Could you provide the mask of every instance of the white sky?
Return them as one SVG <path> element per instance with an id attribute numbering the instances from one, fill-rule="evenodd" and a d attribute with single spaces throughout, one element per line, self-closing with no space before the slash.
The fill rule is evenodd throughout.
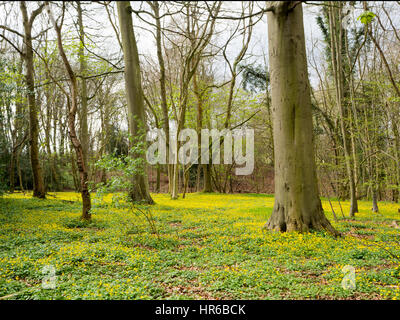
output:
<path id="1" fill-rule="evenodd" d="M 256 64 L 264 64 L 264 59 L 263 55 L 265 54 L 268 63 L 268 39 L 267 35 L 268 31 L 267 26 L 267 19 L 265 14 L 262 19 L 255 25 L 251 41 L 248 52 L 247 60 L 252 61 Z M 318 6 L 311 6 L 307 4 L 303 5 L 304 23 L 307 51 L 311 46 L 311 40 L 322 40 L 321 32 L 316 23 L 316 19 L 319 8 Z M 138 47 L 141 54 L 156 56 L 155 45 L 155 40 L 151 34 L 142 30 L 136 29 Z M 228 55 L 232 61 L 241 48 L 241 39 L 239 38 L 229 46 Z M 230 6 L 237 11 L 240 4 L 239 2 L 231 2 L 223 5 L 226 10 Z M 145 24 L 136 17 L 134 15 L 134 24 L 138 26 L 144 26 Z M 221 63 L 219 72 L 222 75 L 229 70 L 226 70 L 227 66 Z M 311 68 L 309 68 L 310 78 L 310 82 L 315 83 L 316 77 L 313 73 Z M 261 2 L 261 6 L 265 6 L 265 2 Z M 258 11 L 255 7 L 254 11 Z M 222 63 L 223 59 L 220 60 Z"/>
<path id="2" fill-rule="evenodd" d="M 96 42 L 96 47 L 92 47 L 93 51 L 102 56 L 109 57 L 117 57 L 120 49 L 113 29 L 110 24 L 105 10 L 103 6 L 97 3 L 92 3 L 84 1 L 81 6 L 89 10 L 84 17 L 86 32 L 90 35 L 92 35 Z M 320 60 L 324 46 L 322 39 L 321 32 L 316 22 L 316 17 L 321 6 L 303 4 L 304 20 L 304 25 L 308 58 L 310 61 L 310 49 L 314 46 L 315 57 L 317 62 Z M 264 64 L 263 52 L 268 56 L 267 41 L 267 23 L 266 14 L 253 29 L 253 35 L 248 52 L 247 62 L 258 64 Z M 138 48 L 141 55 L 151 55 L 156 62 L 155 38 L 147 31 L 142 28 L 155 29 L 148 25 L 133 14 L 134 25 L 138 44 Z M 6 24 L 18 30 L 22 33 L 21 15 L 18 2 L 6 2 L 6 6 L 14 5 L 14 12 L 6 16 L 4 4 L 0 6 L 0 24 Z M 237 54 L 241 47 L 240 36 L 237 40 L 232 42 L 227 52 L 231 62 Z M 44 12 L 38 22 L 35 22 L 35 29 L 40 30 L 50 26 L 47 17 L 47 12 Z M 214 67 L 219 77 L 223 77 L 227 67 L 222 59 L 218 59 L 215 63 Z M 242 2 L 224 2 L 223 7 L 225 11 L 231 9 L 237 12 L 240 8 Z M 309 72 L 311 84 L 314 86 L 318 81 L 314 69 L 309 65 Z M 72 17 L 76 22 L 76 12 L 73 8 L 69 8 L 66 17 L 66 23 L 70 22 Z M 131 5 L 137 10 L 141 6 L 142 1 L 131 1 Z M 29 11 L 38 6 L 37 2 L 32 2 L 28 1 L 28 7 Z M 257 7 L 264 7 L 266 2 L 256 2 L 254 10 L 259 11 Z M 219 20 L 217 24 L 226 23 L 225 20 Z M 55 5 L 53 8 L 57 16 Z M 322 3 L 319 1 L 313 1 L 316 3 Z M 76 37 L 76 31 L 72 35 Z M 224 11 L 224 15 L 229 14 Z M 357 4 L 358 8 L 362 5 Z M 146 14 L 141 16 L 148 17 Z M 119 21 L 115 21 L 117 25 Z"/>
<path id="3" fill-rule="evenodd" d="M 258 64 L 264 64 L 264 59 L 263 55 L 265 54 L 268 63 L 268 56 L 267 19 L 265 14 L 262 19 L 255 25 L 246 60 Z M 140 54 L 152 56 L 156 62 L 156 47 L 155 40 L 152 34 L 141 28 L 153 28 L 142 21 L 135 15 L 133 15 L 134 28 Z M 307 50 L 311 47 L 311 40 L 317 41 L 321 41 L 322 39 L 320 30 L 316 23 L 316 18 L 319 6 L 303 5 L 304 19 L 304 25 Z M 113 51 L 118 50 L 118 44 L 115 38 L 115 34 L 108 21 L 103 9 L 99 7 L 99 15 L 103 16 L 102 20 L 105 19 L 104 29 L 102 29 L 102 36 L 107 35 L 107 40 L 103 41 L 102 46 L 110 49 L 106 51 Z M 241 48 L 241 38 L 238 38 L 231 43 L 227 51 L 229 59 L 232 61 Z M 227 67 L 223 62 L 223 59 L 219 59 L 219 67 L 217 61 L 215 67 L 219 75 L 223 77 L 224 73 L 228 72 Z M 231 5 L 233 10 L 238 10 L 240 2 L 223 3 L 226 11 Z M 309 70 L 311 83 L 315 83 L 316 77 L 310 67 Z M 140 2 L 136 1 L 131 1 L 132 6 L 137 10 L 140 6 Z M 264 6 L 265 2 L 260 2 L 260 6 Z M 223 19 L 217 23 L 226 23 Z M 105 52 L 101 48 L 100 52 Z M 145 14 L 141 17 L 147 17 Z M 259 11 L 256 7 L 254 10 Z"/>

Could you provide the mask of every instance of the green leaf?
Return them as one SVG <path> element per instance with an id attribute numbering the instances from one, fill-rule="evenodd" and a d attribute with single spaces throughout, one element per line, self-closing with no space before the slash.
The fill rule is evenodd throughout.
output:
<path id="1" fill-rule="evenodd" d="M 357 19 L 358 21 L 359 19 L 362 24 L 368 24 L 372 22 L 372 21 L 376 16 L 377 15 L 370 11 L 366 11 L 362 13 Z"/>

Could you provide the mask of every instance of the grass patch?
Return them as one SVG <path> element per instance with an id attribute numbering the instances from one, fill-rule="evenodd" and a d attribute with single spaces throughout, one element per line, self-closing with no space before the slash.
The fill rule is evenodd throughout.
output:
<path id="1" fill-rule="evenodd" d="M 160 234 L 160 240 L 152 233 L 144 220 L 132 214 L 124 207 L 110 208 L 112 195 L 105 197 L 104 202 L 94 206 L 92 222 L 79 221 L 81 208 L 80 195 L 76 193 L 57 193 L 45 200 L 32 199 L 31 195 L 13 194 L 0 199 L 0 296 L 10 299 L 400 299 L 400 273 L 399 260 L 393 256 L 400 256 L 399 230 L 391 226 L 393 220 L 399 221 L 398 204 L 379 203 L 380 214 L 372 213 L 370 201 L 360 201 L 356 218 L 334 222 L 329 203 L 323 199 L 323 206 L 334 227 L 345 235 L 337 240 L 324 233 L 314 232 L 304 234 L 269 232 L 261 229 L 272 212 L 274 200 L 272 195 L 240 194 L 232 195 L 193 193 L 174 201 L 164 194 L 154 194 L 153 214 Z M 356 290 L 343 290 L 341 283 L 345 274 L 341 271 L 346 264 L 355 267 Z M 53 266 L 56 273 L 56 289 L 41 289 L 44 266 Z M 336 214 L 340 213 L 339 203 L 331 199 Z M 341 202 L 344 211 L 348 212 L 349 202 Z"/>

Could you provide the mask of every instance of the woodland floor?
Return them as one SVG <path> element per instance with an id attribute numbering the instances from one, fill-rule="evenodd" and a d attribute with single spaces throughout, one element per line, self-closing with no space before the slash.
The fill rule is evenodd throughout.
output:
<path id="1" fill-rule="evenodd" d="M 148 225 L 128 210 L 123 204 L 111 205 L 111 194 L 104 201 L 93 206 L 93 221 L 88 224 L 78 220 L 81 208 L 79 193 L 51 193 L 47 200 L 37 200 L 21 194 L 7 195 L 0 199 L 0 296 L 4 299 L 396 299 L 400 299 L 400 230 L 393 226 L 394 219 L 400 225 L 399 204 L 379 203 L 380 213 L 371 213 L 371 202 L 361 200 L 355 220 L 343 220 L 338 201 L 331 201 L 339 219 L 335 224 L 328 200 L 323 200 L 323 206 L 328 217 L 344 237 L 337 239 L 323 233 L 276 233 L 263 231 L 262 227 L 271 213 L 273 205 L 273 196 L 254 194 L 188 194 L 186 198 L 173 201 L 166 194 L 152 194 L 156 203 L 153 212 L 161 239 L 150 233 Z M 56 270 L 56 289 L 42 289 L 42 267 L 51 264 Z M 346 264 L 355 267 L 356 289 L 344 290 L 341 283 L 344 276 L 342 269 Z M 342 202 L 343 210 L 347 216 L 349 202 Z"/>

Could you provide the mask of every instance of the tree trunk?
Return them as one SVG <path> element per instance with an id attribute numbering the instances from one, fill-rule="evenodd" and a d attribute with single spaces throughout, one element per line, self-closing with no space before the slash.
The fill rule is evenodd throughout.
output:
<path id="1" fill-rule="evenodd" d="M 80 85 L 81 92 L 80 96 L 81 100 L 80 117 L 80 138 L 82 146 L 84 162 L 88 165 L 89 138 L 87 116 L 88 118 L 88 109 L 87 90 L 86 79 L 81 77 L 80 81 L 81 87 Z M 84 52 L 84 31 L 82 14 L 82 10 L 81 6 L 80 1 L 76 1 L 77 5 L 78 18 L 79 32 L 80 39 L 79 48 L 79 52 L 80 72 L 81 76 L 86 76 L 86 60 Z"/>
<path id="2" fill-rule="evenodd" d="M 198 87 L 197 74 L 197 70 L 193 76 L 193 90 L 196 97 L 197 105 L 197 120 L 196 118 L 198 141 L 201 141 L 201 130 L 203 126 L 203 100 Z M 208 165 L 203 165 L 203 176 L 204 184 L 203 192 L 213 192 L 212 188 L 211 181 L 209 174 L 209 172 L 206 172 L 206 166 Z M 200 172 L 201 166 L 199 163 L 197 171 L 197 179 L 196 183 L 198 192 L 200 189 Z M 198 154 L 201 155 L 201 147 L 199 142 L 198 150 Z"/>
<path id="3" fill-rule="evenodd" d="M 197 167 L 196 178 L 196 192 L 199 192 L 200 190 L 200 183 L 201 171 L 201 167 L 198 163 Z"/>
<path id="4" fill-rule="evenodd" d="M 303 23 L 303 17 L 302 4 L 294 2 L 274 2 L 274 10 L 267 13 L 268 27 L 269 60 L 271 79 L 271 94 L 272 98 L 275 160 L 275 202 L 273 212 L 265 226 L 269 229 L 283 232 L 288 231 L 296 231 L 305 232 L 311 230 L 325 230 L 336 236 L 340 235 L 331 225 L 329 221 L 325 216 L 319 196 L 314 155 L 314 146 L 312 132 L 311 98 L 308 78 Z"/>
<path id="5" fill-rule="evenodd" d="M 54 19 L 50 9 L 49 4 L 47 4 L 49 15 L 55 29 L 57 36 L 57 41 L 58 49 L 68 75 L 69 81 L 70 82 L 71 98 L 67 97 L 69 109 L 68 116 L 68 122 L 69 136 L 76 153 L 77 159 L 77 165 L 80 177 L 80 183 L 82 202 L 82 211 L 81 220 L 90 220 L 91 216 L 90 212 L 91 208 L 91 202 L 88 183 L 88 177 L 87 164 L 84 158 L 82 145 L 77 135 L 75 127 L 75 123 L 78 104 L 77 98 L 78 96 L 78 86 L 76 76 L 69 62 L 64 50 L 61 33 L 61 27 L 57 25 L 56 21 Z"/>
<path id="6" fill-rule="evenodd" d="M 16 160 L 16 165 L 19 181 L 20 188 L 23 193 L 25 194 L 25 189 L 24 191 L 22 176 L 20 164 L 20 154 L 23 148 L 22 146 L 17 153 Z"/>
<path id="7" fill-rule="evenodd" d="M 77 173 L 76 162 L 74 155 L 72 143 L 70 143 L 70 154 L 71 168 L 73 180 L 74 186 L 74 188 L 76 192 L 81 192 L 81 190 L 78 175 Z"/>
<path id="8" fill-rule="evenodd" d="M 342 33 L 340 19 L 338 24 L 337 18 L 341 11 L 335 13 L 336 8 L 329 8 L 329 16 L 331 35 L 331 47 L 332 65 L 334 73 L 336 92 L 336 102 L 338 106 L 340 119 L 340 125 L 341 129 L 347 174 L 349 180 L 350 194 L 350 217 L 354 217 L 355 213 L 358 212 L 358 207 L 356 195 L 356 189 L 352 161 L 352 155 L 350 152 L 350 146 L 347 131 L 348 129 L 344 121 L 347 115 L 343 105 L 344 101 L 343 97 L 344 91 L 344 81 L 342 65 Z M 337 34 L 337 23 L 339 26 L 339 34 Z"/>
<path id="9" fill-rule="evenodd" d="M 11 155 L 10 164 L 10 173 L 9 177 L 10 181 L 10 187 L 9 189 L 10 193 L 14 193 L 15 185 L 15 169 L 16 155 L 16 151 L 14 147 Z"/>
<path id="10" fill-rule="evenodd" d="M 22 150 L 27 137 L 26 132 L 24 128 L 25 122 L 23 119 L 24 117 L 23 97 L 19 92 L 17 95 L 17 102 L 15 103 L 16 111 L 15 110 L 16 115 L 14 121 L 14 129 L 12 133 L 13 137 L 12 138 L 13 145 L 12 146 L 12 150 L 10 168 L 10 193 L 13 193 L 15 189 L 15 168 L 20 171 L 19 164 L 19 160 L 20 150 Z M 21 59 L 18 63 L 18 73 L 22 74 L 23 60 L 21 56 Z M 18 82 L 18 85 L 23 85 L 23 83 Z"/>
<path id="11" fill-rule="evenodd" d="M 380 212 L 379 211 L 378 206 L 377 193 L 377 189 L 374 188 L 372 192 L 372 205 L 373 203 L 372 211 L 376 213 Z"/>
<path id="12" fill-rule="evenodd" d="M 204 187 L 202 191 L 202 192 L 207 193 L 213 192 L 213 190 L 211 178 L 211 164 L 205 164 L 203 165 L 204 183 Z"/>
<path id="13" fill-rule="evenodd" d="M 156 193 L 160 193 L 160 187 L 161 171 L 161 166 L 162 165 L 158 164 L 156 170 L 157 170 L 156 173 L 156 186 L 155 191 Z"/>
<path id="14" fill-rule="evenodd" d="M 393 173 L 395 189 L 393 189 L 392 196 L 392 202 L 396 203 L 399 201 L 399 197 L 400 173 L 400 141 L 398 125 L 398 116 L 394 114 L 392 114 L 390 118 L 392 123 L 392 131 L 394 138 L 393 144 L 394 154 L 393 165 L 394 171 Z"/>
<path id="15" fill-rule="evenodd" d="M 164 59 L 162 51 L 162 41 L 161 24 L 159 10 L 159 3 L 156 1 L 149 3 L 153 10 L 156 22 L 156 37 L 157 55 L 160 71 L 160 87 L 161 101 L 161 105 L 163 116 L 163 124 L 165 133 L 166 143 L 166 159 L 167 163 L 168 183 L 169 186 L 168 191 L 170 192 L 172 189 L 171 185 L 172 181 L 172 167 L 169 163 L 169 144 L 170 134 L 169 123 L 168 108 L 166 91 L 166 87 L 165 66 Z"/>
<path id="16" fill-rule="evenodd" d="M 46 100 L 46 121 L 44 125 L 45 139 L 45 144 L 48 160 L 50 171 L 50 185 L 53 190 L 58 190 L 59 188 L 58 183 L 58 179 L 57 170 L 55 166 L 55 154 L 56 153 L 52 154 L 50 142 L 51 142 L 51 122 L 53 115 L 53 110 L 51 106 L 51 88 L 46 88 L 44 93 Z M 47 71 L 46 75 L 49 79 Z M 48 190 L 48 182 L 46 188 Z"/>
<path id="17" fill-rule="evenodd" d="M 34 63 L 33 56 L 33 47 L 31 34 L 33 21 L 37 15 L 41 12 L 43 7 L 41 6 L 33 12 L 29 19 L 25 2 L 23 0 L 20 4 L 21 11 L 23 16 L 24 34 L 24 45 L 25 49 L 24 58 L 26 69 L 25 79 L 26 83 L 29 113 L 30 147 L 30 157 L 33 176 L 33 197 L 45 199 L 45 189 L 41 166 L 39 160 L 39 150 L 38 141 L 39 133 L 38 114 L 38 110 L 35 99 Z"/>
<path id="18" fill-rule="evenodd" d="M 137 140 L 133 142 L 145 142 L 145 137 L 144 101 L 141 80 L 139 57 L 133 27 L 131 12 L 130 2 L 117 1 L 118 13 L 125 65 L 125 85 L 127 98 L 129 123 L 129 129 L 131 138 Z M 132 188 L 130 191 L 130 196 L 133 201 L 142 201 L 152 205 L 154 202 L 150 195 L 147 178 L 145 153 L 141 155 L 131 155 L 143 158 L 143 165 L 141 169 L 142 172 L 134 175 Z"/>
<path id="19" fill-rule="evenodd" d="M 184 164 L 183 167 L 183 191 L 182 198 L 184 199 L 186 194 L 189 180 L 189 173 L 190 163 L 188 167 L 187 168 Z"/>

